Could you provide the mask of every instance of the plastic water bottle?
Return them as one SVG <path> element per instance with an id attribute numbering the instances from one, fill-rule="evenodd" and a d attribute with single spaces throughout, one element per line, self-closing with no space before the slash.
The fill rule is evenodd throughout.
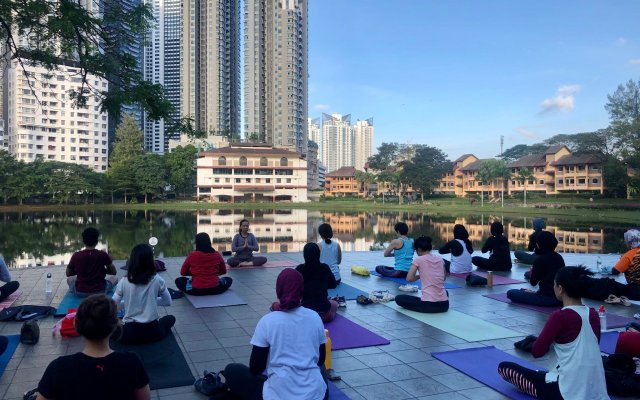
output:
<path id="1" fill-rule="evenodd" d="M 601 305 L 598 311 L 598 313 L 600 321 L 600 325 L 601 331 L 606 331 L 607 329 L 607 322 L 606 318 L 605 309 L 604 305 Z"/>
<path id="2" fill-rule="evenodd" d="M 51 294 L 52 292 L 52 277 L 51 273 L 47 273 L 46 280 L 46 284 L 45 293 L 47 294 Z"/>
<path id="3" fill-rule="evenodd" d="M 596 264 L 598 273 L 599 272 L 601 272 L 602 268 L 602 260 L 600 256 L 598 256 L 597 259 Z"/>

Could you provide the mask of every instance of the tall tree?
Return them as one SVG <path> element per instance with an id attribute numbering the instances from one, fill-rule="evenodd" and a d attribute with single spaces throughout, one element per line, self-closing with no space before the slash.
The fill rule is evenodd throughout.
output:
<path id="1" fill-rule="evenodd" d="M 134 159 L 132 167 L 134 172 L 134 174 L 140 193 L 144 195 L 144 200 L 145 204 L 148 203 L 148 197 L 161 194 L 166 184 L 164 163 L 161 155 L 148 153 Z"/>
<path id="2" fill-rule="evenodd" d="M 9 198 L 13 197 L 12 177 L 17 173 L 19 168 L 23 167 L 9 152 L 0 149 L 0 196 L 3 200 L 3 204 L 7 204 Z"/>
<path id="3" fill-rule="evenodd" d="M 403 177 L 414 190 L 420 193 L 422 202 L 425 196 L 431 194 L 442 178 L 446 173 L 451 170 L 451 164 L 444 153 L 440 149 L 425 145 L 417 145 L 415 151 L 415 156 L 409 161 L 404 163 L 402 171 Z"/>
<path id="4" fill-rule="evenodd" d="M 164 156 L 168 175 L 167 180 L 168 184 L 172 186 L 177 195 L 181 194 L 184 196 L 193 192 L 196 175 L 195 165 L 197 158 L 197 149 L 192 145 L 183 146 L 179 146 L 169 153 Z"/>
<path id="5" fill-rule="evenodd" d="M 489 159 L 484 161 L 481 166 L 478 175 L 482 177 L 484 183 L 491 183 L 493 186 L 496 182 L 500 183 L 501 198 L 502 206 L 504 205 L 504 188 L 505 180 L 509 179 L 511 173 L 504 160 Z"/>
<path id="6" fill-rule="evenodd" d="M 110 155 L 108 175 L 113 185 L 113 189 L 124 192 L 124 201 L 127 202 L 127 194 L 133 192 L 137 192 L 138 184 L 133 167 L 135 160 L 144 154 L 143 143 L 143 133 L 131 116 L 126 115 L 116 130 L 116 137 L 113 150 Z"/>
<path id="7" fill-rule="evenodd" d="M 524 205 L 526 208 L 527 204 L 527 185 L 528 181 L 532 180 L 534 177 L 531 171 L 527 168 L 520 168 L 514 178 L 522 184 L 523 184 L 524 188 Z"/>

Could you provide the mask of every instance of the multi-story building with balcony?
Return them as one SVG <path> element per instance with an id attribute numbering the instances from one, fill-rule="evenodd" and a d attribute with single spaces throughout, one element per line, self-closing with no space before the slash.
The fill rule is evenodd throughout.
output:
<path id="1" fill-rule="evenodd" d="M 230 146 L 206 151 L 199 153 L 197 164 L 197 198 L 214 202 L 269 202 L 282 201 L 303 202 L 307 201 L 307 162 L 299 153 L 266 145 L 246 144 L 234 144 Z"/>
<path id="2" fill-rule="evenodd" d="M 365 197 L 367 192 L 364 183 L 360 182 L 356 179 L 356 169 L 353 167 L 342 167 L 325 175 L 324 195 L 334 197 Z"/>

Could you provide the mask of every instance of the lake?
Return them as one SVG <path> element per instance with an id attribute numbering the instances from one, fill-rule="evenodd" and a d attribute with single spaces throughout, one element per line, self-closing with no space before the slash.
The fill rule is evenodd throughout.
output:
<path id="1" fill-rule="evenodd" d="M 408 224 L 411 236 L 427 235 L 432 237 L 436 248 L 452 238 L 453 226 L 457 223 L 465 224 L 469 232 L 475 249 L 479 249 L 489 234 L 489 224 L 495 220 L 502 220 L 513 250 L 526 248 L 528 237 L 532 230 L 530 218 L 483 214 L 461 217 L 390 211 L 380 212 L 338 212 L 297 209 L 286 210 L 266 208 L 262 210 L 235 209 L 186 211 L 115 211 L 105 210 L 85 211 L 0 213 L 0 252 L 12 268 L 24 268 L 34 266 L 67 264 L 73 252 L 82 248 L 81 231 L 89 226 L 96 226 L 102 233 L 98 247 L 107 250 L 114 259 L 126 259 L 132 247 L 138 243 L 146 243 L 151 235 L 159 238 L 155 253 L 162 257 L 184 256 L 193 249 L 194 238 L 197 232 L 208 232 L 217 250 L 230 250 L 230 243 L 241 219 L 246 218 L 251 221 L 251 231 L 257 236 L 262 252 L 300 252 L 306 242 L 320 240 L 316 230 L 322 222 L 330 223 L 334 231 L 334 238 L 341 244 L 343 251 L 359 251 L 380 250 L 396 236 L 393 230 L 394 224 L 402 220 Z M 629 226 L 619 224 L 578 222 L 571 218 L 546 218 L 547 229 L 555 234 L 559 241 L 558 251 L 570 253 L 619 253 L 624 251 L 623 233 Z"/>

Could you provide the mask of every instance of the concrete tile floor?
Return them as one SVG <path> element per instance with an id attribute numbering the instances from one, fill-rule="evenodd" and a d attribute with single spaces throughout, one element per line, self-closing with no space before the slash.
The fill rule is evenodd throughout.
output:
<path id="1" fill-rule="evenodd" d="M 502 395 L 433 358 L 431 352 L 490 345 L 524 358 L 531 357 L 514 351 L 513 343 L 522 337 L 471 343 L 408 317 L 382 305 L 361 306 L 350 300 L 346 309 L 341 309 L 340 313 L 369 329 L 392 340 L 390 345 L 346 350 L 332 351 L 333 367 L 343 380 L 336 383 L 351 399 L 385 400 L 402 399 L 504 399 Z M 219 370 L 231 362 L 247 363 L 251 349 L 249 341 L 257 322 L 275 299 L 275 280 L 281 268 L 244 268 L 228 272 L 234 280 L 232 288 L 247 301 L 248 305 L 195 310 L 186 299 L 177 299 L 171 307 L 163 307 L 160 313 L 176 315 L 175 334 L 194 375 L 199 377 L 204 369 Z M 0 380 L 0 399 L 21 399 L 24 392 L 35 387 L 49 362 L 60 355 L 71 354 L 82 349 L 82 338 L 64 339 L 48 334 L 57 320 L 49 318 L 40 321 L 41 341 L 35 346 L 19 346 Z M 490 292 L 500 293 L 512 288 L 529 286 L 525 284 L 495 286 L 491 288 L 465 288 L 463 280 L 453 277 L 449 280 L 464 287 L 450 290 L 451 308 L 521 332 L 523 337 L 531 333 L 537 334 L 544 324 L 545 315 L 485 298 L 481 295 Z M 20 281 L 22 294 L 16 304 L 46 304 L 57 305 L 67 289 L 62 265 L 12 271 L 14 279 Z M 393 294 L 399 294 L 396 283 L 374 277 L 360 277 L 350 273 L 351 265 L 374 266 L 380 264 L 391 265 L 392 259 L 384 259 L 381 252 L 351 252 L 343 254 L 342 273 L 343 281 L 364 290 L 387 289 Z M 190 386 L 152 391 L 152 399 L 206 399 Z M 178 274 L 183 258 L 164 259 L 168 270 L 161 274 L 170 287 Z M 585 264 L 595 266 L 596 255 L 571 255 L 565 257 L 568 265 Z M 267 254 L 271 260 L 303 261 L 300 253 Z M 19 334 L 21 323 L 1 323 L 0 334 Z M 49 297 L 44 294 L 46 272 L 51 272 L 54 280 L 54 295 Z M 618 306 L 613 310 L 619 314 L 631 316 L 640 308 L 635 305 L 629 308 Z M 514 265 L 513 270 L 502 275 L 520 278 L 527 268 Z M 608 255 L 602 257 L 605 265 L 614 263 L 618 256 Z M 119 261 L 115 263 L 119 268 L 125 261 Z M 598 304 L 587 300 L 590 305 Z"/>

